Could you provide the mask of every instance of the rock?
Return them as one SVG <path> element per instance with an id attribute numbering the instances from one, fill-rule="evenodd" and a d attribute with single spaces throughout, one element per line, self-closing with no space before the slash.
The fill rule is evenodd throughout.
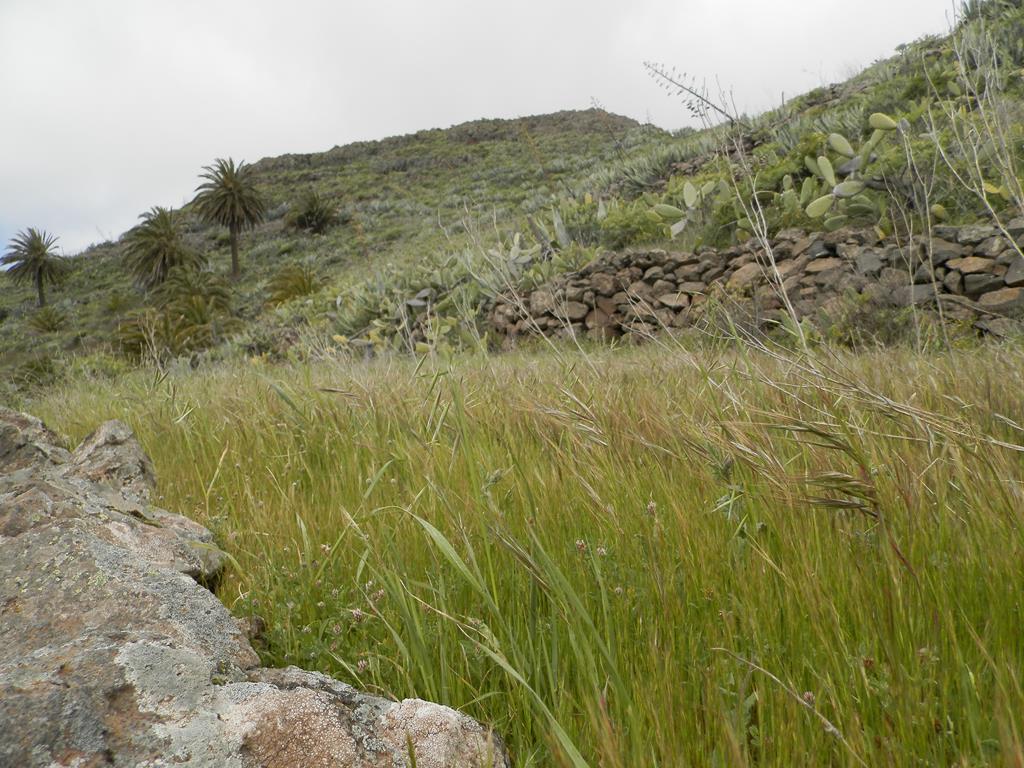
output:
<path id="1" fill-rule="evenodd" d="M 884 267 L 879 274 L 878 280 L 882 285 L 890 287 L 902 287 L 912 283 L 911 276 L 906 270 L 899 269 L 892 267 Z"/>
<path id="2" fill-rule="evenodd" d="M 29 768 L 57 766 L 283 766 L 372 768 L 405 764 L 411 747 L 420 766 L 509 766 L 501 740 L 475 721 L 447 707 L 413 699 L 397 702 L 362 693 L 327 676 L 294 669 L 262 669 L 245 633 L 218 599 L 198 581 L 214 580 L 223 560 L 206 528 L 148 504 L 153 478 L 150 462 L 124 423 L 108 421 L 70 455 L 36 419 L 0 408 L 0 765 Z"/>
<path id="3" fill-rule="evenodd" d="M 962 295 L 963 291 L 963 278 L 960 272 L 955 271 L 951 271 L 943 278 L 943 284 L 949 292 L 958 295 Z"/>
<path id="4" fill-rule="evenodd" d="M 790 251 L 791 257 L 796 258 L 806 253 L 813 243 L 812 239 L 808 237 L 803 237 L 792 244 Z"/>
<path id="5" fill-rule="evenodd" d="M 1006 224 L 1005 228 L 1010 237 L 1016 240 L 1024 235 L 1024 217 L 1019 217 L 1011 220 Z"/>
<path id="6" fill-rule="evenodd" d="M 949 241 L 956 241 L 959 233 L 959 227 L 952 225 L 937 225 L 932 227 L 932 233 L 935 238 L 940 238 Z"/>
<path id="7" fill-rule="evenodd" d="M 986 225 L 971 225 L 958 228 L 957 239 L 959 243 L 967 245 L 975 245 L 989 238 L 997 235 L 998 231 L 995 227 Z"/>
<path id="8" fill-rule="evenodd" d="M 653 266 L 646 270 L 643 276 L 643 280 L 653 285 L 655 281 L 664 277 L 664 269 L 660 266 Z"/>
<path id="9" fill-rule="evenodd" d="M 627 296 L 633 300 L 649 300 L 653 298 L 652 288 L 647 283 L 641 280 L 638 280 L 629 285 L 626 291 Z"/>
<path id="10" fill-rule="evenodd" d="M 584 324 L 587 329 L 604 328 L 612 324 L 610 319 L 610 315 L 601 309 L 596 308 L 585 316 Z"/>
<path id="11" fill-rule="evenodd" d="M 679 281 L 692 281 L 700 277 L 704 269 L 701 264 L 695 263 L 684 264 L 675 270 L 674 274 Z"/>
<path id="12" fill-rule="evenodd" d="M 120 421 L 108 421 L 87 437 L 71 456 L 71 462 L 75 468 L 75 474 L 94 483 L 101 483 L 130 494 L 139 501 L 148 501 L 151 492 L 155 487 L 155 473 L 150 461 L 141 448 L 130 429 Z"/>
<path id="13" fill-rule="evenodd" d="M 935 265 L 944 264 L 951 259 L 961 258 L 967 252 L 964 246 L 939 238 L 933 238 L 930 243 L 931 251 L 931 262 Z"/>
<path id="14" fill-rule="evenodd" d="M 908 285 L 895 289 L 892 293 L 892 301 L 897 306 L 908 306 L 925 304 L 931 302 L 935 299 L 936 289 L 932 284 L 926 284 L 922 285 Z"/>
<path id="15" fill-rule="evenodd" d="M 701 277 L 701 280 L 706 283 L 710 283 L 721 277 L 725 272 L 724 268 L 720 266 L 712 266 L 703 273 Z"/>
<path id="16" fill-rule="evenodd" d="M 1024 308 L 1024 288 L 1016 287 L 1008 287 L 986 293 L 978 299 L 978 304 L 987 311 L 999 313 L 1016 313 Z"/>
<path id="17" fill-rule="evenodd" d="M 544 290 L 535 290 L 530 294 L 529 303 L 530 313 L 535 317 L 546 313 L 553 312 L 555 308 L 555 300 L 553 295 L 550 291 Z"/>
<path id="18" fill-rule="evenodd" d="M 983 274 L 969 274 L 964 277 L 964 293 L 969 296 L 974 296 L 1003 287 L 1004 283 L 1003 279 L 999 276 L 981 273 Z"/>
<path id="19" fill-rule="evenodd" d="M 587 316 L 590 311 L 590 307 L 581 302 L 575 301 L 569 301 L 564 304 L 562 313 L 559 315 L 566 318 L 571 322 L 576 322 L 581 321 Z"/>
<path id="20" fill-rule="evenodd" d="M 862 293 L 865 288 L 869 283 L 869 279 L 863 276 L 848 272 L 841 271 L 835 283 L 836 290 L 841 294 L 848 293 Z"/>
<path id="21" fill-rule="evenodd" d="M 672 281 L 660 279 L 653 284 L 651 291 L 652 295 L 657 296 L 664 293 L 676 291 L 676 283 Z"/>
<path id="22" fill-rule="evenodd" d="M 591 276 L 590 282 L 591 286 L 595 293 L 601 296 L 611 296 L 617 291 L 619 287 L 614 277 L 609 274 L 600 272 Z"/>
<path id="23" fill-rule="evenodd" d="M 690 303 L 690 298 L 688 294 L 681 292 L 675 292 L 662 295 L 658 297 L 658 301 L 663 305 L 671 309 L 684 309 L 688 307 Z"/>
<path id="24" fill-rule="evenodd" d="M 828 255 L 832 252 L 823 240 L 819 239 L 813 241 L 803 253 L 805 255 L 810 259 L 816 259 Z M 794 256 L 802 255 L 795 252 L 794 251 Z"/>
<path id="25" fill-rule="evenodd" d="M 841 268 L 837 267 L 832 269 L 826 270 L 809 275 L 815 285 L 822 286 L 834 286 L 838 284 L 839 280 L 844 274 L 848 274 Z"/>
<path id="26" fill-rule="evenodd" d="M 855 256 L 854 261 L 856 271 L 860 274 L 867 276 L 877 276 L 886 264 L 880 251 L 873 249 L 865 249 Z"/>
<path id="27" fill-rule="evenodd" d="M 679 291 L 684 293 L 693 294 L 703 293 L 707 287 L 705 283 L 700 281 L 693 281 L 691 282 L 685 282 L 681 283 L 677 286 Z"/>
<path id="28" fill-rule="evenodd" d="M 1004 277 L 1004 281 L 1007 286 L 1013 287 L 1024 286 L 1024 259 L 1018 254 L 1014 253 Z"/>
<path id="29" fill-rule="evenodd" d="M 0 409 L 4 417 L 0 421 L 0 467 L 12 472 L 26 466 L 30 466 L 41 461 L 56 464 L 63 464 L 69 460 L 70 455 L 65 449 L 58 447 L 59 439 L 36 418 L 31 416 Z"/>
<path id="30" fill-rule="evenodd" d="M 991 273 L 996 263 L 994 259 L 972 256 L 962 258 L 957 258 L 949 260 L 945 265 L 947 268 L 959 270 L 964 275 L 980 273 Z"/>
<path id="31" fill-rule="evenodd" d="M 615 312 L 617 303 L 614 298 L 605 296 L 598 296 L 595 302 L 597 308 L 609 316 L 613 315 Z M 623 296 L 625 298 L 624 293 Z"/>
<path id="32" fill-rule="evenodd" d="M 818 258 L 810 262 L 804 270 L 808 273 L 813 274 L 839 268 L 843 266 L 843 261 L 835 257 L 829 257 L 825 258 Z"/>
<path id="33" fill-rule="evenodd" d="M 920 262 L 920 248 L 917 244 L 900 246 L 896 245 L 890 245 L 885 248 L 885 259 L 887 263 L 894 267 L 906 271 L 915 269 Z"/>
<path id="34" fill-rule="evenodd" d="M 1018 320 L 1006 317 L 985 317 L 975 322 L 974 326 L 990 335 L 1003 339 L 1021 336 L 1024 332 L 1024 325 Z"/>
<path id="35" fill-rule="evenodd" d="M 773 274 L 772 276 L 777 284 L 779 277 L 783 282 L 791 275 L 795 273 L 800 267 L 800 263 L 794 259 L 777 261 L 775 265 L 775 270 L 779 274 L 777 279 Z M 771 275 L 772 271 L 770 268 L 766 271 Z"/>
<path id="36" fill-rule="evenodd" d="M 830 252 L 837 253 L 840 245 L 845 243 L 853 238 L 853 230 L 847 227 L 844 227 L 828 233 L 822 238 L 825 244 L 830 247 Z"/>
<path id="37" fill-rule="evenodd" d="M 776 235 L 776 240 L 792 242 L 797 242 L 803 239 L 806 234 L 803 230 L 796 228 L 787 228 L 779 231 Z"/>
<path id="38" fill-rule="evenodd" d="M 727 287 L 730 291 L 739 292 L 745 291 L 757 281 L 762 275 L 762 268 L 756 263 L 748 263 L 736 270 L 728 280 Z"/>
<path id="39" fill-rule="evenodd" d="M 934 271 L 929 264 L 925 263 L 918 267 L 913 276 L 913 282 L 919 284 L 932 283 L 935 279 Z"/>
<path id="40" fill-rule="evenodd" d="M 995 236 L 987 239 L 975 246 L 973 250 L 975 255 L 993 258 L 997 257 L 1001 252 L 1011 245 L 1001 236 Z"/>
<path id="41" fill-rule="evenodd" d="M 582 301 L 583 297 L 586 292 L 586 288 L 585 285 L 579 284 L 577 285 L 570 285 L 566 287 L 564 297 L 566 301 L 575 302 Z"/>

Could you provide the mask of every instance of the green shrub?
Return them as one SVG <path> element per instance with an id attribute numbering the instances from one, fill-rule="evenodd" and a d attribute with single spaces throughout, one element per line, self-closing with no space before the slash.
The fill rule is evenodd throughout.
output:
<path id="1" fill-rule="evenodd" d="M 155 306 L 131 313 L 118 324 L 116 339 L 119 347 L 126 356 L 136 359 L 154 358 L 162 359 L 207 348 L 222 341 L 239 327 L 239 321 L 231 315 L 231 292 L 224 278 L 209 271 L 176 267 L 153 295 Z"/>
<path id="2" fill-rule="evenodd" d="M 54 384 L 61 378 L 62 370 L 57 360 L 45 353 L 39 353 L 20 365 L 14 371 L 13 379 L 16 385 L 23 388 L 30 387 L 44 387 Z"/>
<path id="3" fill-rule="evenodd" d="M 667 229 L 661 218 L 651 211 L 649 205 L 642 200 L 634 203 L 611 208 L 601 223 L 601 244 L 612 249 L 619 249 L 639 243 L 655 241 L 666 238 L 668 234 Z"/>
<path id="4" fill-rule="evenodd" d="M 338 214 L 336 209 L 315 190 L 310 190 L 304 194 L 295 210 L 289 213 L 287 220 L 289 226 L 316 234 L 321 234 L 338 222 Z"/>
<path id="5" fill-rule="evenodd" d="M 118 315 L 125 311 L 132 303 L 131 298 L 124 293 L 116 290 L 110 292 L 101 304 L 103 311 L 109 315 Z"/>
<path id="6" fill-rule="evenodd" d="M 292 264 L 281 268 L 268 283 L 268 303 L 272 305 L 278 305 L 316 292 L 322 284 L 322 280 L 310 264 Z"/>
<path id="7" fill-rule="evenodd" d="M 45 306 L 31 315 L 27 322 L 30 328 L 40 333 L 51 333 L 62 329 L 67 326 L 68 319 L 66 313 L 52 306 Z"/>
<path id="8" fill-rule="evenodd" d="M 195 298 L 199 298 L 219 312 L 231 312 L 231 292 L 227 281 L 221 276 L 210 271 L 185 268 L 179 268 L 171 271 L 167 279 L 154 294 L 155 305 L 163 309 L 172 308 L 176 305 L 189 305 Z"/>

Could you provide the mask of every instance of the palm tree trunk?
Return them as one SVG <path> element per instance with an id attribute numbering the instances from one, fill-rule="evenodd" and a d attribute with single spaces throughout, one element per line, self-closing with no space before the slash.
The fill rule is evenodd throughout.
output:
<path id="1" fill-rule="evenodd" d="M 231 277 L 237 279 L 240 275 L 239 252 L 239 247 L 238 242 L 239 232 L 237 227 L 233 226 L 229 228 L 232 264 L 231 271 Z"/>
<path id="2" fill-rule="evenodd" d="M 45 306 L 45 300 L 42 271 L 38 270 L 35 273 L 35 282 L 37 291 L 38 303 L 38 307 L 41 308 Z"/>

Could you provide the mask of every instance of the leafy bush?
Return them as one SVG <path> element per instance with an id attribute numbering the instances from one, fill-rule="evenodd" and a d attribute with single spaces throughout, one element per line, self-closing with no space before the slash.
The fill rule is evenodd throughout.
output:
<path id="1" fill-rule="evenodd" d="M 231 312 L 231 293 L 229 285 L 223 277 L 210 271 L 183 268 L 173 270 L 165 282 L 154 295 L 156 305 L 163 309 L 172 308 L 178 305 L 188 305 L 196 298 L 200 298 L 218 312 Z"/>
<path id="2" fill-rule="evenodd" d="M 649 205 L 642 201 L 611 208 L 601 223 L 601 244 L 609 248 L 618 249 L 644 242 L 656 241 L 667 237 L 667 229 L 659 216 L 651 211 Z"/>
<path id="3" fill-rule="evenodd" d="M 182 231 L 179 212 L 158 206 L 141 215 L 142 223 L 128 233 L 125 239 L 126 244 L 125 253 L 126 262 L 138 285 L 149 289 L 161 284 L 173 269 L 184 266 L 198 268 L 206 259 L 186 244 Z"/>
<path id="4" fill-rule="evenodd" d="M 338 211 L 315 190 L 309 190 L 301 199 L 296 209 L 289 214 L 287 218 L 289 226 L 316 234 L 321 234 L 338 222 Z"/>
<path id="5" fill-rule="evenodd" d="M 282 304 L 296 298 L 308 295 L 317 291 L 322 284 L 322 280 L 310 264 L 292 264 L 281 268 L 268 283 L 268 303 L 272 305 Z"/>
<path id="6" fill-rule="evenodd" d="M 127 356 L 137 359 L 151 358 L 159 360 L 207 348 L 222 341 L 239 327 L 239 321 L 231 315 L 231 293 L 224 278 L 209 271 L 180 268 L 172 270 L 165 281 L 154 294 L 155 306 L 131 313 L 119 323 L 116 336 L 120 348 Z"/>
<path id="7" fill-rule="evenodd" d="M 55 332 L 63 328 L 67 325 L 68 319 L 66 313 L 52 306 L 45 306 L 30 316 L 27 322 L 30 328 L 40 333 L 48 333 Z"/>
<path id="8" fill-rule="evenodd" d="M 57 360 L 44 353 L 39 353 L 27 361 L 21 364 L 15 369 L 13 377 L 14 383 L 20 387 L 44 387 L 56 383 L 62 375 L 62 370 Z"/>
<path id="9" fill-rule="evenodd" d="M 131 299 L 124 293 L 120 291 L 112 291 L 102 303 L 102 307 L 105 312 L 110 315 L 119 315 L 129 307 L 131 303 Z"/>

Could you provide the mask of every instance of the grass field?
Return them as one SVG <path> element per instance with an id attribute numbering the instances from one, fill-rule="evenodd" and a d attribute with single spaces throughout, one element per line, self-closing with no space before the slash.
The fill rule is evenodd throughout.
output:
<path id="1" fill-rule="evenodd" d="M 210 525 L 235 563 L 219 592 L 235 613 L 266 618 L 266 662 L 308 666 L 391 696 L 435 698 L 493 724 L 507 738 L 517 766 L 1024 766 L 1024 452 L 1024 349 L 994 346 L 952 353 L 885 352 L 808 358 L 735 347 L 697 354 L 653 345 L 633 350 L 470 357 L 454 361 L 325 361 L 301 367 L 235 366 L 162 377 L 144 370 L 112 382 L 81 381 L 24 405 L 75 442 L 105 418 L 123 418 L 135 428 L 157 467 L 162 505 Z"/>

